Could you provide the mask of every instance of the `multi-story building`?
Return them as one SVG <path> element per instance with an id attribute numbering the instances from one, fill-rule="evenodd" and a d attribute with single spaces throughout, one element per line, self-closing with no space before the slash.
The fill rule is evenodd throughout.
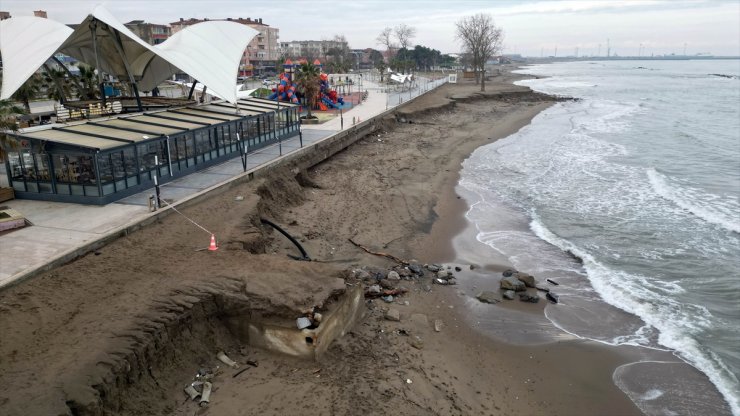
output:
<path id="1" fill-rule="evenodd" d="M 152 45 L 160 44 L 170 37 L 171 33 L 170 27 L 166 25 L 147 23 L 142 20 L 134 20 L 125 24 L 126 27 L 143 40 Z"/>
<path id="2" fill-rule="evenodd" d="M 341 40 L 322 40 L 318 41 L 312 40 L 280 42 L 280 53 L 290 58 L 306 58 L 310 60 L 318 58 L 324 60 L 330 60 L 332 50 L 346 51 L 348 47 L 348 42 Z"/>
<path id="3" fill-rule="evenodd" d="M 42 10 L 37 10 L 33 12 L 35 17 L 46 18 L 48 18 L 47 13 L 46 11 Z"/>
<path id="4" fill-rule="evenodd" d="M 216 19 L 222 21 L 232 21 L 237 23 L 244 24 L 258 31 L 258 33 L 251 41 L 244 52 L 239 72 L 241 76 L 248 76 L 257 73 L 269 73 L 274 72 L 280 56 L 278 48 L 279 30 L 264 23 L 261 18 L 254 19 L 253 18 L 238 18 Z M 171 28 L 173 34 L 187 26 L 210 20 L 208 19 L 181 19 L 170 24 Z"/>

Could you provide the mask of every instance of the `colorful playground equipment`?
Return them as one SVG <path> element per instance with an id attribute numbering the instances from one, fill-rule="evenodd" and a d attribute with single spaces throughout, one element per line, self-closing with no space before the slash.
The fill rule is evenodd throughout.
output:
<path id="1" fill-rule="evenodd" d="M 336 90 L 331 89 L 328 80 L 328 75 L 324 73 L 321 73 L 320 78 L 320 89 L 317 103 L 319 108 L 320 109 L 325 111 L 329 108 L 342 108 L 344 104 L 344 100 L 343 97 L 339 96 Z"/>
<path id="2" fill-rule="evenodd" d="M 279 77 L 279 83 L 276 88 L 273 88 L 273 92 L 267 99 L 295 103 L 299 103 L 296 91 L 296 87 L 292 81 L 295 71 L 299 64 L 294 64 L 289 58 L 283 65 L 284 71 Z M 328 75 L 322 72 L 320 75 L 320 88 L 316 102 L 315 109 L 326 111 L 331 108 L 343 108 L 344 104 L 343 96 L 339 96 L 336 90 L 332 89 L 329 83 Z M 318 59 L 313 63 L 321 69 L 322 65 Z"/>
<path id="3" fill-rule="evenodd" d="M 279 77 L 279 83 L 277 87 L 273 89 L 273 94 L 269 95 L 268 99 L 273 100 L 277 99 L 281 101 L 294 103 L 298 103 L 298 99 L 296 95 L 296 89 L 291 80 L 286 73 L 282 73 Z"/>

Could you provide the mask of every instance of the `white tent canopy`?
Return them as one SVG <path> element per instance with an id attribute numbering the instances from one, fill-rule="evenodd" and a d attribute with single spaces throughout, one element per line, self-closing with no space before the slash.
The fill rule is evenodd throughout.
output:
<path id="1" fill-rule="evenodd" d="M 237 103 L 236 84 L 236 78 L 243 53 L 250 41 L 258 32 L 248 26 L 234 22 L 224 21 L 209 21 L 187 27 L 172 36 L 164 42 L 153 47 L 159 56 L 176 66 L 203 84 L 216 95 L 232 103 Z M 167 78 L 158 81 L 157 84 Z"/>
<path id="2" fill-rule="evenodd" d="M 135 81 L 143 91 L 149 91 L 181 69 L 205 85 L 217 95 L 232 103 L 238 102 L 235 90 L 238 68 L 244 49 L 258 32 L 250 27 L 235 22 L 221 21 L 205 22 L 190 26 L 177 33 L 160 45 L 152 46 L 142 40 L 116 19 L 103 6 L 96 6 L 92 13 L 73 31 L 62 24 L 40 18 L 12 18 L 0 22 L 3 31 L 1 38 L 9 41 L 0 42 L 0 50 L 7 68 L 10 58 L 17 70 L 4 73 L 3 80 L 2 98 L 9 98 L 48 58 L 59 52 L 101 69 L 123 81 Z M 37 30 L 27 31 L 23 22 L 6 24 L 18 19 L 32 19 Z"/>
<path id="3" fill-rule="evenodd" d="M 7 99 L 49 59 L 73 31 L 64 24 L 38 17 L 23 16 L 0 21 L 0 53 L 2 53 L 3 65 L 2 90 L 0 92 L 0 99 Z"/>

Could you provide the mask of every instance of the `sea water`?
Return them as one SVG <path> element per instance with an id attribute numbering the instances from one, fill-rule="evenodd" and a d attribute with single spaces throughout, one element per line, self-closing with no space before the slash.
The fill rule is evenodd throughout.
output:
<path id="1" fill-rule="evenodd" d="M 706 375 L 727 403 L 702 403 L 702 387 L 676 374 L 676 362 L 644 362 L 618 368 L 613 379 L 648 414 L 731 413 L 740 415 L 740 164 L 740 60 L 683 60 L 679 61 L 605 61 L 558 63 L 525 67 L 520 72 L 538 77 L 517 82 L 541 92 L 577 98 L 551 106 L 518 133 L 476 150 L 463 165 L 460 184 L 471 206 L 466 216 L 478 228 L 477 240 L 503 255 L 518 269 L 559 281 L 560 303 L 546 307 L 546 317 L 564 332 L 610 344 L 626 344 L 670 352 Z M 649 384 L 642 392 L 628 390 L 638 378 Z"/>

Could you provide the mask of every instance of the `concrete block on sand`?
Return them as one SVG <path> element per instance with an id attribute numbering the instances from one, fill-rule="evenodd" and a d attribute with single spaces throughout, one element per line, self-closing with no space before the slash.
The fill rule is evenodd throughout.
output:
<path id="1" fill-rule="evenodd" d="M 400 314 L 399 310 L 392 308 L 390 308 L 385 314 L 385 319 L 391 321 L 399 322 L 401 320 L 400 318 Z"/>

